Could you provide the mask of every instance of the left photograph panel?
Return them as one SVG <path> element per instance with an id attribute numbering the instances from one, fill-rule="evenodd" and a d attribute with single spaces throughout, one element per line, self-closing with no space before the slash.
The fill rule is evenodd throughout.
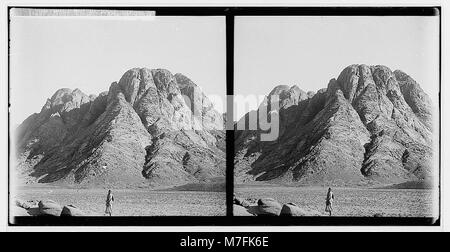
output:
<path id="1" fill-rule="evenodd" d="M 158 16 L 153 12 L 144 11 L 43 9 L 14 9 L 10 10 L 9 88 L 10 106 L 9 120 L 10 134 L 10 217 L 19 216 L 63 215 L 80 216 L 226 216 L 225 165 L 225 138 L 224 119 L 226 91 L 226 57 L 225 18 L 218 16 Z"/>

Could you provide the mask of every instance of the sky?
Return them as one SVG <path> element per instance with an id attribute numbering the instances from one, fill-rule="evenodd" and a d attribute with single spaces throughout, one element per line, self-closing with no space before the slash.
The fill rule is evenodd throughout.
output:
<path id="1" fill-rule="evenodd" d="M 436 104 L 439 88 L 439 17 L 414 17 L 410 16 L 390 17 L 383 16 L 375 17 L 327 16 L 329 17 L 311 16 L 295 17 L 291 16 L 279 17 L 256 17 L 235 17 L 235 36 L 234 93 L 244 96 L 253 95 L 266 95 L 277 85 L 297 85 L 305 91 L 316 91 L 322 88 L 326 88 L 330 79 L 336 78 L 345 67 L 352 64 L 385 65 L 393 71 L 398 69 L 404 71 L 420 84 L 422 88 L 432 99 Z M 242 110 L 235 111 L 235 119 L 243 116 Z M 247 110 L 258 108 L 249 106 Z"/>
<path id="2" fill-rule="evenodd" d="M 11 125 L 18 125 L 31 114 L 39 111 L 56 90 L 65 87 L 73 89 L 78 88 L 87 94 L 96 94 L 108 90 L 111 83 L 120 79 L 124 72 L 133 67 L 166 68 L 174 74 L 180 72 L 192 79 L 211 97 L 218 96 L 224 97 L 226 93 L 226 52 L 225 17 L 155 17 L 151 19 L 109 19 L 50 17 L 13 17 L 11 21 L 10 87 L 11 101 Z M 306 91 L 316 91 L 327 86 L 329 80 L 337 77 L 345 67 L 352 64 L 385 65 L 393 70 L 400 69 L 413 77 L 432 98 L 437 102 L 439 54 L 438 17 L 307 17 L 239 17 L 235 17 L 234 94 L 266 96 L 277 84 L 296 85 Z M 235 119 L 239 118 L 247 111 L 258 107 L 256 103 L 247 109 L 235 112 Z M 224 108 L 217 104 L 219 112 L 224 112 Z"/>
<path id="3" fill-rule="evenodd" d="M 207 95 L 226 97 L 226 60 L 225 17 L 156 17 L 145 19 L 60 17 L 11 17 L 10 65 L 11 125 L 18 125 L 30 115 L 41 110 L 46 101 L 60 88 L 78 88 L 86 94 L 98 94 L 109 89 L 111 83 L 119 80 L 126 71 L 134 67 L 165 68 L 173 73 L 183 73 L 201 87 Z M 222 106 L 216 108 L 222 113 Z"/>

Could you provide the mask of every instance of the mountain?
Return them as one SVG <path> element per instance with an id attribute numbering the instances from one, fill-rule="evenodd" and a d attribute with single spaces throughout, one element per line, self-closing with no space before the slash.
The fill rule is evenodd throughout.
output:
<path id="1" fill-rule="evenodd" d="M 107 92 L 89 96 L 78 90 L 60 89 L 48 100 L 39 113 L 30 116 L 16 129 L 17 170 L 21 179 L 31 183 L 48 183 L 78 186 L 129 187 L 142 186 L 171 186 L 208 181 L 225 175 L 225 134 L 222 115 L 215 110 L 207 97 L 196 84 L 187 77 L 181 74 L 172 75 L 168 70 L 159 69 L 135 68 L 126 72 L 119 81 L 111 84 Z"/>
<path id="2" fill-rule="evenodd" d="M 302 91 L 298 86 L 277 86 L 267 97 L 267 102 L 262 104 L 257 111 L 250 112 L 241 119 L 247 123 L 250 117 L 264 112 L 263 108 L 272 113 L 271 108 L 278 102 L 278 113 L 280 122 L 279 137 L 273 141 L 261 141 L 260 133 L 264 133 L 259 126 L 257 130 L 237 130 L 235 134 L 235 181 L 239 183 L 255 181 L 268 181 L 276 183 L 307 185 L 361 185 L 399 183 L 407 181 L 426 180 L 433 176 L 432 159 L 433 155 L 432 142 L 432 104 L 430 98 L 411 77 L 399 70 L 393 72 L 386 66 L 351 65 L 344 69 L 337 79 L 331 79 L 327 87 L 315 93 Z M 271 95 L 278 95 L 278 101 L 271 102 Z"/>

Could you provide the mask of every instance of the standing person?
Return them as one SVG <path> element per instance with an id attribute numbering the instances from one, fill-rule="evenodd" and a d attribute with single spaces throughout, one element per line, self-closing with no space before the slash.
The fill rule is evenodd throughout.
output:
<path id="1" fill-rule="evenodd" d="M 330 187 L 328 190 L 328 191 L 326 199 L 326 206 L 325 211 L 328 212 L 329 212 L 329 216 L 333 215 L 332 214 L 332 206 L 334 198 L 333 192 L 332 191 Z"/>
<path id="2" fill-rule="evenodd" d="M 112 190 L 108 190 L 108 194 L 106 200 L 106 208 L 105 213 L 109 215 L 110 216 L 112 216 L 112 205 L 114 201 L 114 197 L 111 191 Z"/>

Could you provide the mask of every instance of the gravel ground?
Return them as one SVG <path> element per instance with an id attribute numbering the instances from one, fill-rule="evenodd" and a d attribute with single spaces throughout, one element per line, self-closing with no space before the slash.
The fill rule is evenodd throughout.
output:
<path id="1" fill-rule="evenodd" d="M 220 216 L 226 214 L 225 192 L 208 192 L 186 191 L 158 191 L 142 189 L 117 189 L 113 191 L 115 199 L 113 207 L 113 216 Z M 96 215 L 103 216 L 105 209 L 105 202 L 107 191 L 103 189 L 74 189 L 52 188 L 29 188 L 27 189 L 19 189 L 14 192 L 13 196 L 23 200 L 35 200 L 50 199 L 55 201 L 62 206 L 70 204 L 74 205 L 82 210 L 89 215 Z"/>
<path id="2" fill-rule="evenodd" d="M 399 189 L 373 189 L 351 188 L 333 188 L 335 198 L 333 208 L 333 216 L 373 216 L 380 213 L 382 216 L 403 217 L 437 217 L 438 195 L 431 190 Z M 325 201 L 327 188 L 319 187 L 290 187 L 268 186 L 244 186 L 240 185 L 235 188 L 236 195 L 239 197 L 256 199 L 263 198 L 273 198 L 282 204 L 292 202 L 303 208 L 318 211 L 326 215 L 325 208 Z"/>

